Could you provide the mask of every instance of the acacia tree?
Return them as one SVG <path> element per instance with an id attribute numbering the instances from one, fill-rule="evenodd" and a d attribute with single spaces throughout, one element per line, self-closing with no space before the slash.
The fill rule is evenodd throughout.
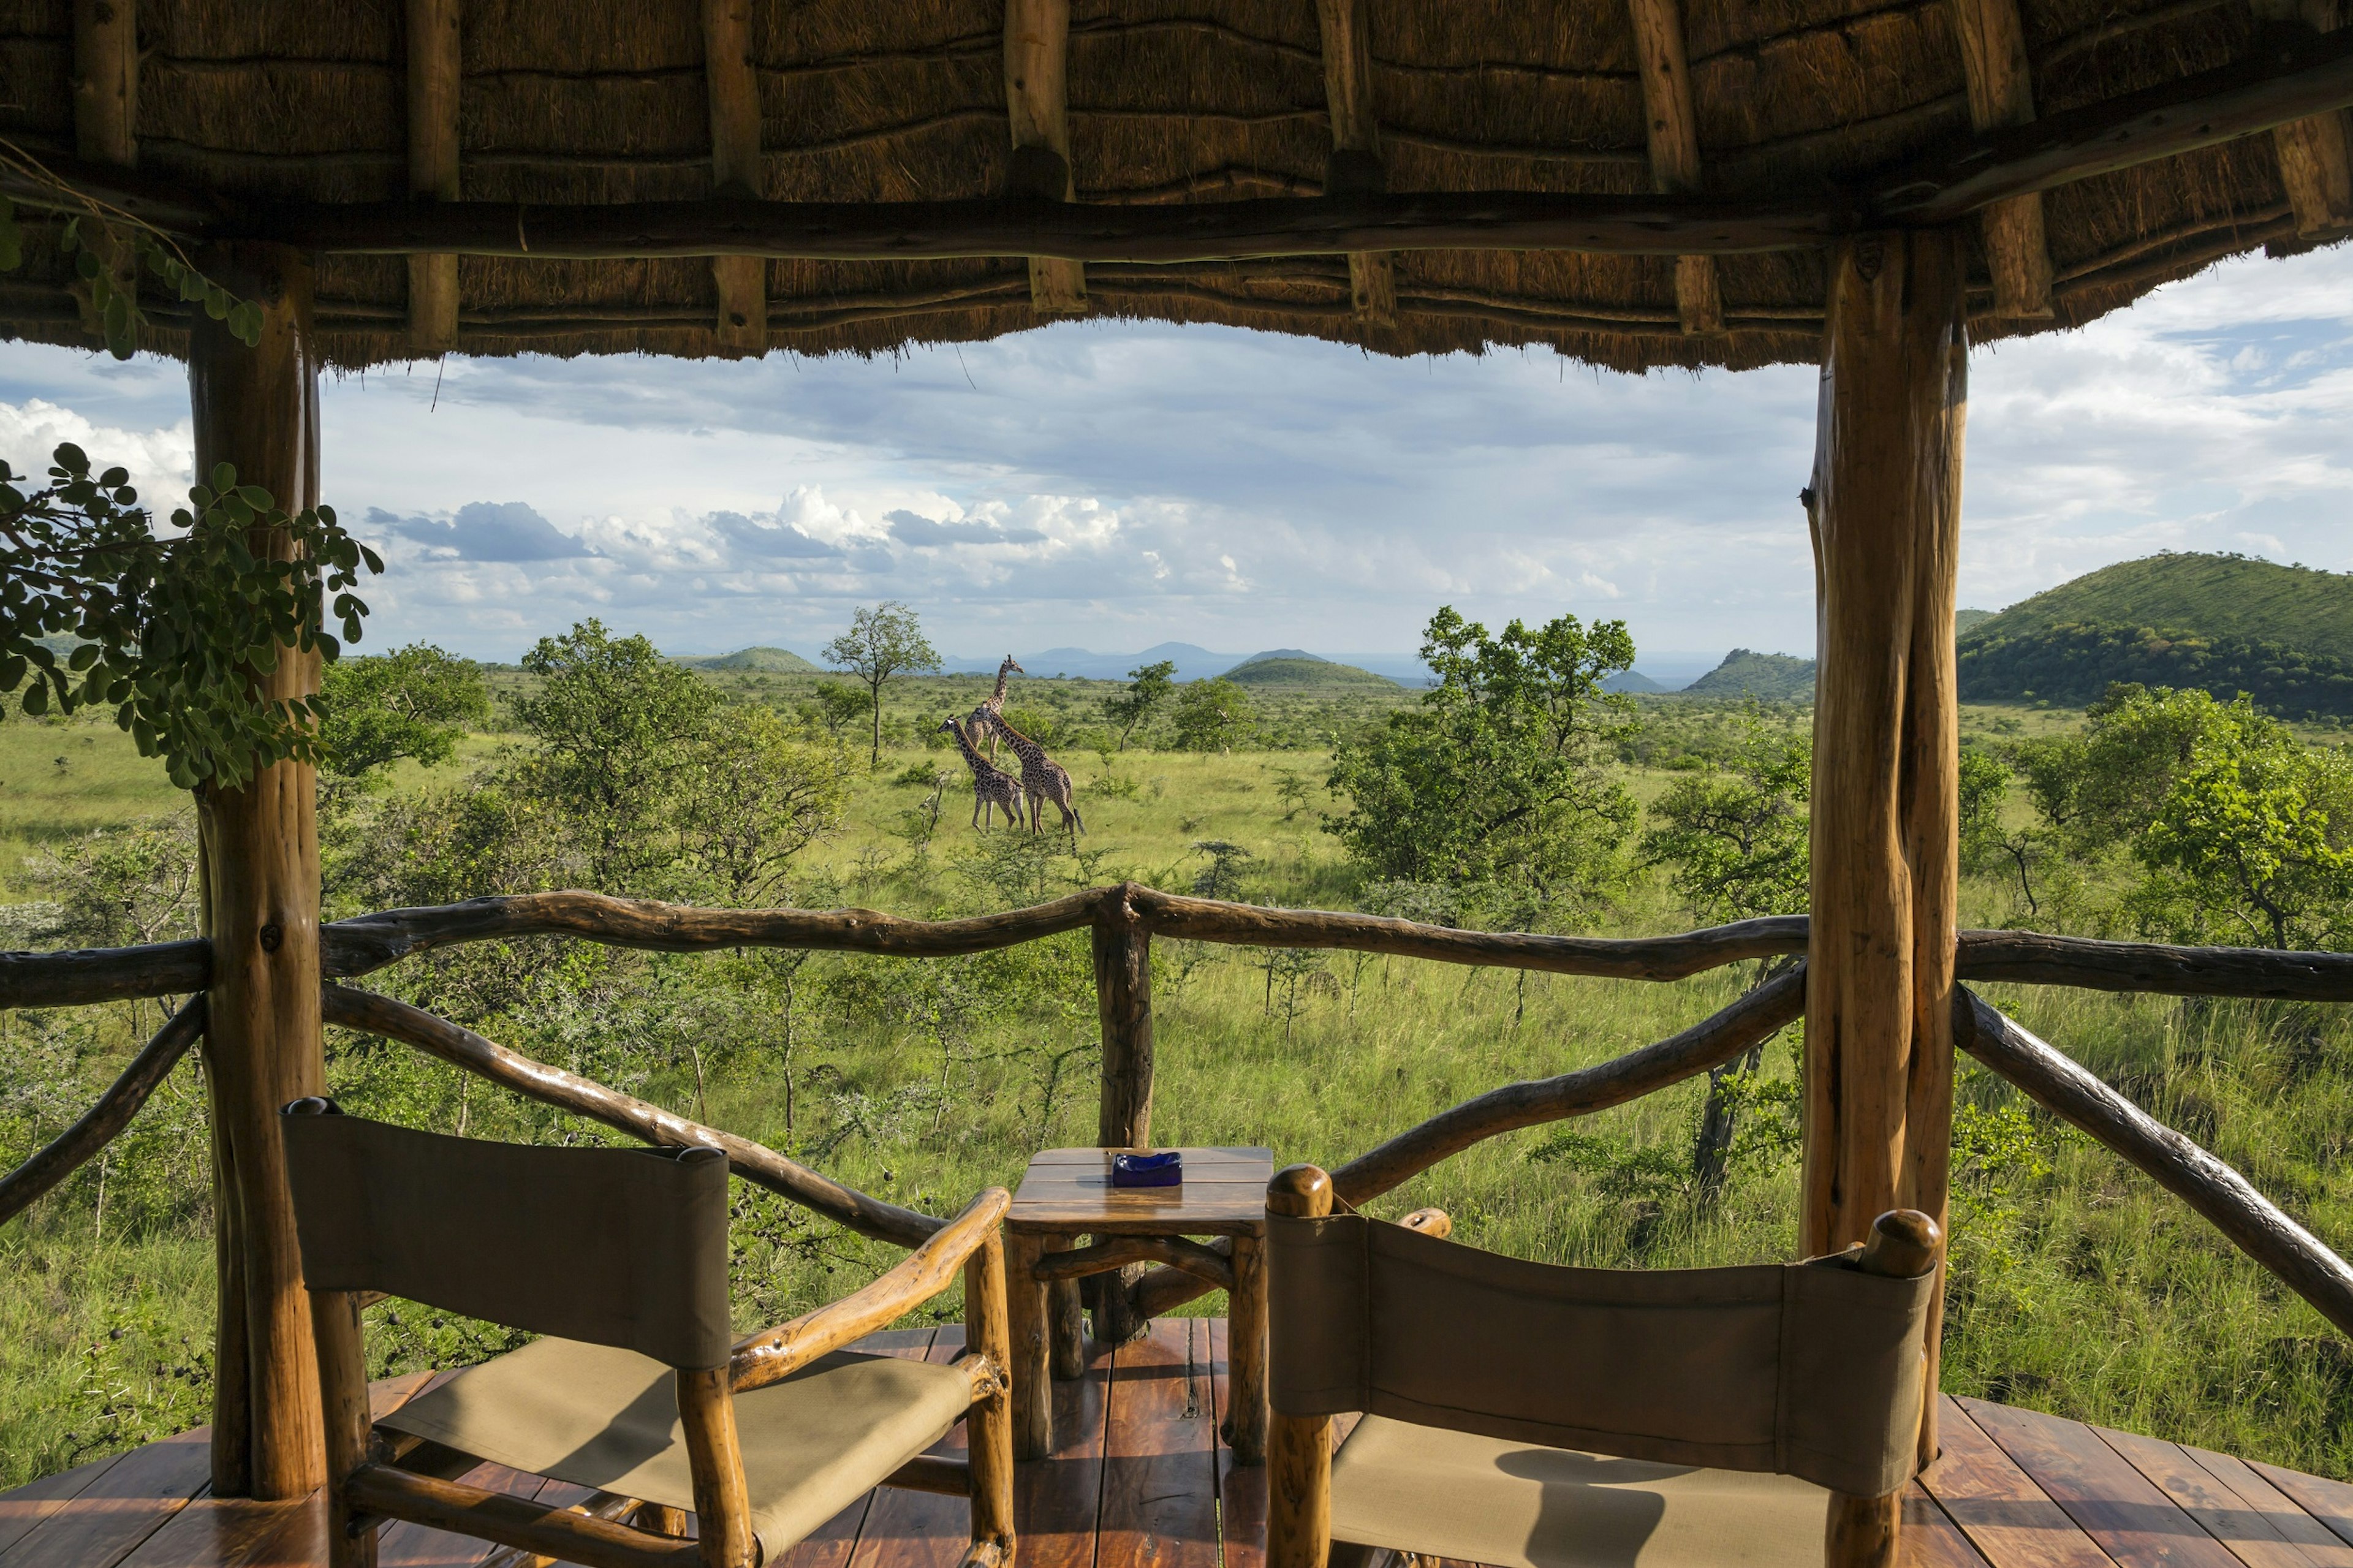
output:
<path id="1" fill-rule="evenodd" d="M 936 672 L 941 668 L 941 658 L 923 634 L 916 613 L 899 601 L 885 601 L 871 608 L 860 607 L 854 612 L 850 629 L 828 644 L 822 653 L 828 663 L 852 672 L 869 687 L 871 724 L 871 766 L 879 766 L 881 723 L 881 690 L 895 675 Z"/>
<path id="2" fill-rule="evenodd" d="M 1174 690 L 1174 676 L 1176 667 L 1173 660 L 1160 660 L 1128 671 L 1130 685 L 1125 691 L 1107 703 L 1106 713 L 1120 724 L 1117 749 L 1124 752 L 1134 731 L 1166 702 Z"/>
<path id="3" fill-rule="evenodd" d="M 401 759 L 411 759 L 429 766 L 448 762 L 466 726 L 487 720 L 491 706 L 480 667 L 430 644 L 418 642 L 383 656 L 342 659 L 323 671 L 322 691 L 326 715 L 319 730 L 327 769 L 343 777 L 363 778 Z"/>
<path id="4" fill-rule="evenodd" d="M 1239 684 L 1220 677 L 1187 683 L 1177 697 L 1173 722 L 1178 749 L 1199 752 L 1225 752 L 1247 742 L 1257 725 L 1248 692 Z"/>
<path id="5" fill-rule="evenodd" d="M 1328 784 L 1351 805 L 1323 823 L 1369 875 L 1386 879 L 1463 884 L 1518 883 L 1551 900 L 1565 893 L 1599 890 L 1635 820 L 1635 802 L 1608 767 L 1614 741 L 1631 722 L 1631 702 L 1601 689 L 1605 677 L 1630 668 L 1634 645 L 1622 621 L 1599 622 L 1588 628 L 1567 614 L 1534 630 L 1515 619 L 1495 637 L 1448 606 L 1438 611 L 1426 628 L 1420 657 L 1439 678 L 1416 708 L 1390 713 L 1381 726 L 1341 742 Z"/>

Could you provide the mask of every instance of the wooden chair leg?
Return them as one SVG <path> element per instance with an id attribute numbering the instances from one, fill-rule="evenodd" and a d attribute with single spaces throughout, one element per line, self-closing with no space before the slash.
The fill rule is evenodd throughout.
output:
<path id="1" fill-rule="evenodd" d="M 687 1517 L 684 1510 L 652 1502 L 639 1502 L 631 1512 L 631 1522 L 638 1529 L 662 1535 L 681 1539 L 685 1538 L 687 1530 Z"/>
<path id="2" fill-rule="evenodd" d="M 322 1408 L 324 1419 L 329 1568 L 375 1568 L 377 1531 L 373 1524 L 353 1530 L 354 1511 L 344 1498 L 343 1481 L 370 1457 L 372 1429 L 359 1298 L 350 1291 L 311 1292 L 311 1310 L 320 1372 Z"/>
<path id="3" fill-rule="evenodd" d="M 1047 1458 L 1052 1452 L 1050 1341 L 1048 1321 L 1048 1287 L 1036 1279 L 1033 1269 L 1044 1252 L 1043 1239 L 1031 1234 L 1011 1233 L 1007 1237 L 1007 1285 L 1015 1459 L 1032 1460 Z"/>
<path id="4" fill-rule="evenodd" d="M 1894 1568 L 1900 1542 L 1902 1492 L 1877 1497 L 1857 1497 L 1832 1492 L 1827 1515 L 1825 1557 L 1826 1568 Z"/>
<path id="5" fill-rule="evenodd" d="M 1048 1312 L 1051 1371 L 1054 1378 L 1069 1382 L 1084 1376 L 1086 1370 L 1086 1326 L 1081 1280 L 1063 1279 L 1048 1287 Z M 1048 1249 L 1069 1249 L 1072 1238 L 1060 1237 L 1048 1241 Z"/>
<path id="6" fill-rule="evenodd" d="M 1232 1242 L 1233 1287 L 1229 1293 L 1229 1360 L 1231 1414 L 1227 1436 L 1238 1465 L 1257 1465 L 1265 1461 L 1267 1426 L 1267 1282 L 1263 1240 L 1257 1236 L 1237 1236 Z"/>
<path id="7" fill-rule="evenodd" d="M 1330 1547 L 1331 1424 L 1329 1416 L 1298 1417 L 1275 1414 L 1269 1418 L 1267 1453 L 1268 1525 L 1267 1568 L 1325 1568 Z"/>
<path id="8" fill-rule="evenodd" d="M 704 1568 L 755 1568 L 762 1552 L 750 1521 L 749 1503 L 727 1367 L 707 1370 L 678 1369 L 673 1375 L 684 1443 L 687 1449 L 696 1506 L 699 1560 Z"/>
<path id="9" fill-rule="evenodd" d="M 1001 1374 L 996 1391 L 975 1404 L 966 1413 L 973 1553 L 993 1546 L 1001 1563 L 1011 1563 L 1015 1552 L 1012 1394 L 1003 1378 L 1010 1361 L 1005 1252 L 1001 1231 L 994 1230 L 967 1258 L 965 1268 L 967 1347 L 991 1362 Z"/>

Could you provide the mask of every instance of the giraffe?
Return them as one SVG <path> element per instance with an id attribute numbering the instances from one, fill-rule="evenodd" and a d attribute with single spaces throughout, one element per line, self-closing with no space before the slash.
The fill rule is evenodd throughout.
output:
<path id="1" fill-rule="evenodd" d="M 1003 811 L 1009 824 L 1018 826 L 1022 820 L 1023 791 L 1020 781 L 984 759 L 956 720 L 950 716 L 937 728 L 953 735 L 973 775 L 975 794 L 973 826 L 986 832 L 987 824 L 984 819 L 993 806 Z"/>
<path id="2" fill-rule="evenodd" d="M 1008 673 L 1027 673 L 1008 653 L 1004 658 L 997 672 L 994 690 L 965 721 L 986 738 L 988 760 L 993 763 L 997 756 L 997 736 L 990 723 L 1001 713 L 1007 694 Z"/>
<path id="3" fill-rule="evenodd" d="M 990 716 L 987 722 L 1006 739 L 1021 762 L 1021 786 L 1028 798 L 1032 833 L 1040 831 L 1043 806 L 1049 800 L 1055 804 L 1061 816 L 1061 827 L 1084 833 L 1083 822 L 1075 806 L 1072 782 L 1067 771 L 1049 758 L 1041 747 L 1010 725 L 1000 713 Z"/>

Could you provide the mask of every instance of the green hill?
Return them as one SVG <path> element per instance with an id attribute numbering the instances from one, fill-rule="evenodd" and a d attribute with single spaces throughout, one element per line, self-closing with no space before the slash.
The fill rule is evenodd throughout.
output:
<path id="1" fill-rule="evenodd" d="M 2353 660 L 2297 650 L 2275 641 L 2238 637 L 2204 637 L 2193 633 L 2119 623 L 2068 624 L 2009 635 L 1965 639 L 1959 647 L 1959 694 L 1967 701 L 2046 700 L 2057 706 L 2079 707 L 2097 700 L 2116 682 L 2207 690 L 2225 701 L 2244 690 L 2262 710 L 2296 720 L 2353 716 Z"/>
<path id="2" fill-rule="evenodd" d="M 1997 612 L 1978 608 L 1960 608 L 1955 612 L 1955 628 L 1957 637 L 1965 636 L 1977 626 L 1996 617 Z"/>
<path id="3" fill-rule="evenodd" d="M 1296 649 L 1280 649 L 1256 655 L 1226 671 L 1222 678 L 1246 687 L 1300 689 L 1356 688 L 1395 690 L 1398 683 L 1356 667 L 1341 664 Z"/>
<path id="4" fill-rule="evenodd" d="M 697 656 L 676 658 L 675 663 L 694 668 L 768 673 L 822 673 L 820 667 L 800 656 L 782 648 L 764 646 L 748 647 L 721 656 Z"/>
<path id="5" fill-rule="evenodd" d="M 1730 699 L 1750 697 L 1764 700 L 1810 701 L 1814 693 L 1814 660 L 1736 647 L 1712 671 L 1683 689 L 1681 695 Z"/>
<path id="6" fill-rule="evenodd" d="M 1968 631 L 1964 644 L 1988 639 L 2014 639 L 2064 625 L 2168 629 L 2207 639 L 2244 638 L 2338 659 L 2353 659 L 2353 576 L 2231 555 L 2168 552 L 2102 568 L 2021 602 Z"/>

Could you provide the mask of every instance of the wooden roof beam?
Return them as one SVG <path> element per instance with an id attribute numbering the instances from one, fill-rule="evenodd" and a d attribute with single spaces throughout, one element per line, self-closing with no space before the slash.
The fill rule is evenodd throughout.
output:
<path id="1" fill-rule="evenodd" d="M 765 195 L 762 153 L 762 119 L 758 86 L 751 54 L 750 0 L 702 0 L 708 99 L 712 134 L 712 188 L 714 197 L 754 200 Z M 767 352 L 766 258 L 755 256 L 716 256 L 711 258 L 716 294 L 716 334 L 723 355 L 758 357 Z"/>
<path id="2" fill-rule="evenodd" d="M 136 92 L 139 73 L 134 0 L 74 0 L 72 100 L 77 153 L 85 160 L 126 170 L 135 167 L 137 157 L 135 132 Z M 136 253 L 120 225 L 84 225 L 84 237 L 108 270 L 112 288 L 135 298 L 141 274 Z M 101 338 L 106 332 L 89 286 L 77 278 L 70 284 L 85 329 Z"/>
<path id="3" fill-rule="evenodd" d="M 1380 193 L 1387 190 L 1387 177 L 1371 83 L 1368 8 L 1363 0 L 1317 0 L 1322 66 L 1334 148 L 1325 166 L 1324 195 L 1337 196 Z M 1352 308 L 1361 324 L 1393 326 L 1398 310 L 1394 258 L 1387 252 L 1356 252 L 1349 255 Z"/>
<path id="4" fill-rule="evenodd" d="M 2312 235 L 2353 226 L 2353 155 L 2348 155 L 2348 138 L 2341 112 L 2328 112 L 2274 127 L 2273 133 L 2284 187 L 2294 210 L 2298 235 Z M 2339 0 L 2254 0 L 2256 16 L 2279 26 L 2324 32 L 2335 30 L 2343 21 Z"/>
<path id="5" fill-rule="evenodd" d="M 1676 0 L 1629 0 L 1645 108 L 1647 138 L 1655 188 L 1663 193 L 1695 193 L 1703 183 L 1698 132 L 1680 11 Z M 1725 331 L 1724 310 L 1715 262 L 1711 255 L 1677 256 L 1674 280 L 1678 314 L 1684 333 L 1716 333 Z"/>
<path id="6" fill-rule="evenodd" d="M 1015 199 L 1068 203 L 1075 195 L 1067 110 L 1069 0 L 1006 0 L 1004 76 L 1012 142 L 1010 194 Z M 1030 256 L 1031 307 L 1040 314 L 1083 314 L 1088 309 L 1082 262 L 1077 258 Z"/>
<path id="7" fill-rule="evenodd" d="M 459 200 L 459 104 L 460 69 L 459 0 L 406 0 L 408 190 L 412 198 L 421 202 L 447 203 Z M 446 251 L 411 255 L 408 259 L 408 335 L 410 351 L 420 355 L 442 354 L 457 347 L 459 302 L 457 254 Z"/>
<path id="8" fill-rule="evenodd" d="M 1972 124 L 1978 132 L 2029 124 L 2035 119 L 2031 72 L 2017 0 L 1951 0 L 1952 16 L 1963 60 Z M 2041 193 L 2031 193 L 1991 203 L 1979 213 L 1983 243 L 1993 284 L 1995 315 L 2008 318 L 2036 319 L 2052 317 L 2052 272 Z"/>

